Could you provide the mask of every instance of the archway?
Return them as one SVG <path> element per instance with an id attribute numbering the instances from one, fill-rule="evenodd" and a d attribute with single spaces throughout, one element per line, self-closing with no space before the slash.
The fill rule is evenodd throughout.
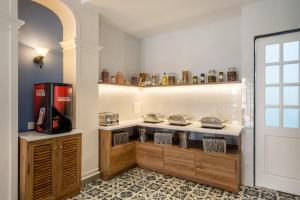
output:
<path id="1" fill-rule="evenodd" d="M 57 15 L 61 22 L 63 27 L 63 40 L 60 44 L 63 49 L 63 81 L 68 83 L 72 83 L 74 88 L 74 100 L 73 109 L 74 113 L 73 122 L 75 128 L 76 126 L 76 107 L 77 109 L 76 102 L 76 67 L 78 58 L 78 54 L 76 52 L 76 41 L 80 34 L 79 21 L 74 13 L 75 13 L 71 8 L 59 0 L 31 0 L 42 5 L 53 11 Z"/>

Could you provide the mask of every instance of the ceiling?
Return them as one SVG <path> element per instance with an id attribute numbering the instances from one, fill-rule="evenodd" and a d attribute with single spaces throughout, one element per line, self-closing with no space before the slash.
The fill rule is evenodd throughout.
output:
<path id="1" fill-rule="evenodd" d="M 178 29 L 187 25 L 192 26 L 192 25 L 208 18 L 212 18 L 221 14 L 228 14 L 232 13 L 232 10 L 239 10 L 241 6 L 254 0 L 83 0 L 84 2 L 96 7 L 100 15 L 100 19 L 104 22 L 114 26 L 119 29 L 138 37 L 144 37 L 166 31 Z"/>

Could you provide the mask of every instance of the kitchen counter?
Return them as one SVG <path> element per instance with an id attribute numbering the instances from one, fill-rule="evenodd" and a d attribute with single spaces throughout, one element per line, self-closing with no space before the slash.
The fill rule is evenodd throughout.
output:
<path id="1" fill-rule="evenodd" d="M 159 123 L 144 123 L 142 119 L 139 119 L 135 120 L 131 120 L 120 122 L 119 125 L 111 126 L 99 126 L 99 130 L 105 130 L 110 131 L 137 126 L 141 126 L 151 128 L 170 129 L 168 130 L 187 131 L 192 132 L 205 133 L 219 135 L 240 136 L 241 132 L 242 134 L 243 127 L 239 125 L 227 124 L 224 125 L 226 126 L 222 129 L 217 129 L 201 128 L 201 123 L 199 122 L 193 122 L 189 125 L 183 126 L 169 125 L 167 121 L 166 121 Z"/>
<path id="2" fill-rule="evenodd" d="M 82 130 L 74 129 L 70 132 L 63 133 L 57 134 L 50 134 L 40 133 L 35 131 L 21 132 L 18 134 L 19 138 L 23 139 L 29 142 L 34 141 L 42 140 L 47 139 L 55 138 L 57 137 L 73 135 L 82 133 L 83 132 Z"/>

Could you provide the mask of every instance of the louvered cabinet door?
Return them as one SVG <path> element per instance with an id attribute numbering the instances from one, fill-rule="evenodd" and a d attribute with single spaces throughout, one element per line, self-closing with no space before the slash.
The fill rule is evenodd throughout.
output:
<path id="1" fill-rule="evenodd" d="M 29 178 L 28 187 L 29 191 L 28 194 L 27 199 L 38 200 L 50 200 L 55 199 L 56 195 L 56 172 L 57 168 L 56 163 L 56 157 L 57 157 L 56 153 L 57 145 L 56 140 L 46 140 L 44 141 L 40 141 L 34 142 L 29 145 L 29 151 L 28 174 Z"/>
<path id="2" fill-rule="evenodd" d="M 62 197 L 69 194 L 80 190 L 81 174 L 81 134 L 79 135 L 62 137 L 58 139 L 58 197 Z"/>

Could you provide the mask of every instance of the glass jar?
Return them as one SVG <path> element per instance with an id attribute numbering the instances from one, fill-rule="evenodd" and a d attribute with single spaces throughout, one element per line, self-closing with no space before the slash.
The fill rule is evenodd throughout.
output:
<path id="1" fill-rule="evenodd" d="M 102 83 L 109 83 L 109 73 L 107 68 L 103 68 L 101 73 L 101 77 Z"/>
<path id="2" fill-rule="evenodd" d="M 193 79 L 193 84 L 198 84 L 198 76 L 193 76 L 193 78 L 192 81 Z"/>
<path id="3" fill-rule="evenodd" d="M 182 75 L 182 84 L 188 84 L 189 82 L 189 71 L 187 70 L 183 70 Z"/>
<path id="4" fill-rule="evenodd" d="M 228 82 L 237 81 L 237 71 L 235 67 L 229 67 L 227 74 L 227 80 Z"/>
<path id="5" fill-rule="evenodd" d="M 176 83 L 176 78 L 175 73 L 169 73 L 168 82 L 169 85 L 175 85 Z"/>
<path id="6" fill-rule="evenodd" d="M 201 73 L 200 79 L 200 83 L 203 84 L 205 83 L 205 74 L 203 73 Z"/>
<path id="7" fill-rule="evenodd" d="M 152 74 L 152 85 L 156 85 L 158 80 L 158 78 L 157 74 Z"/>
<path id="8" fill-rule="evenodd" d="M 116 84 L 116 77 L 115 76 L 111 76 L 111 82 L 112 84 Z"/>
<path id="9" fill-rule="evenodd" d="M 223 72 L 219 72 L 218 81 L 220 82 L 224 82 L 224 76 Z"/>
<path id="10" fill-rule="evenodd" d="M 216 81 L 216 70 L 209 70 L 208 77 L 208 83 L 215 83 Z"/>
<path id="11" fill-rule="evenodd" d="M 116 84 L 118 84 L 123 85 L 124 83 L 124 78 L 123 73 L 119 71 L 118 73 L 117 71 L 116 78 Z"/>
<path id="12" fill-rule="evenodd" d="M 138 85 L 138 78 L 137 74 L 133 74 L 131 77 L 131 84 L 134 85 Z"/>
<path id="13" fill-rule="evenodd" d="M 166 73 L 165 72 L 162 78 L 161 83 L 163 85 L 168 85 L 168 77 Z"/>

